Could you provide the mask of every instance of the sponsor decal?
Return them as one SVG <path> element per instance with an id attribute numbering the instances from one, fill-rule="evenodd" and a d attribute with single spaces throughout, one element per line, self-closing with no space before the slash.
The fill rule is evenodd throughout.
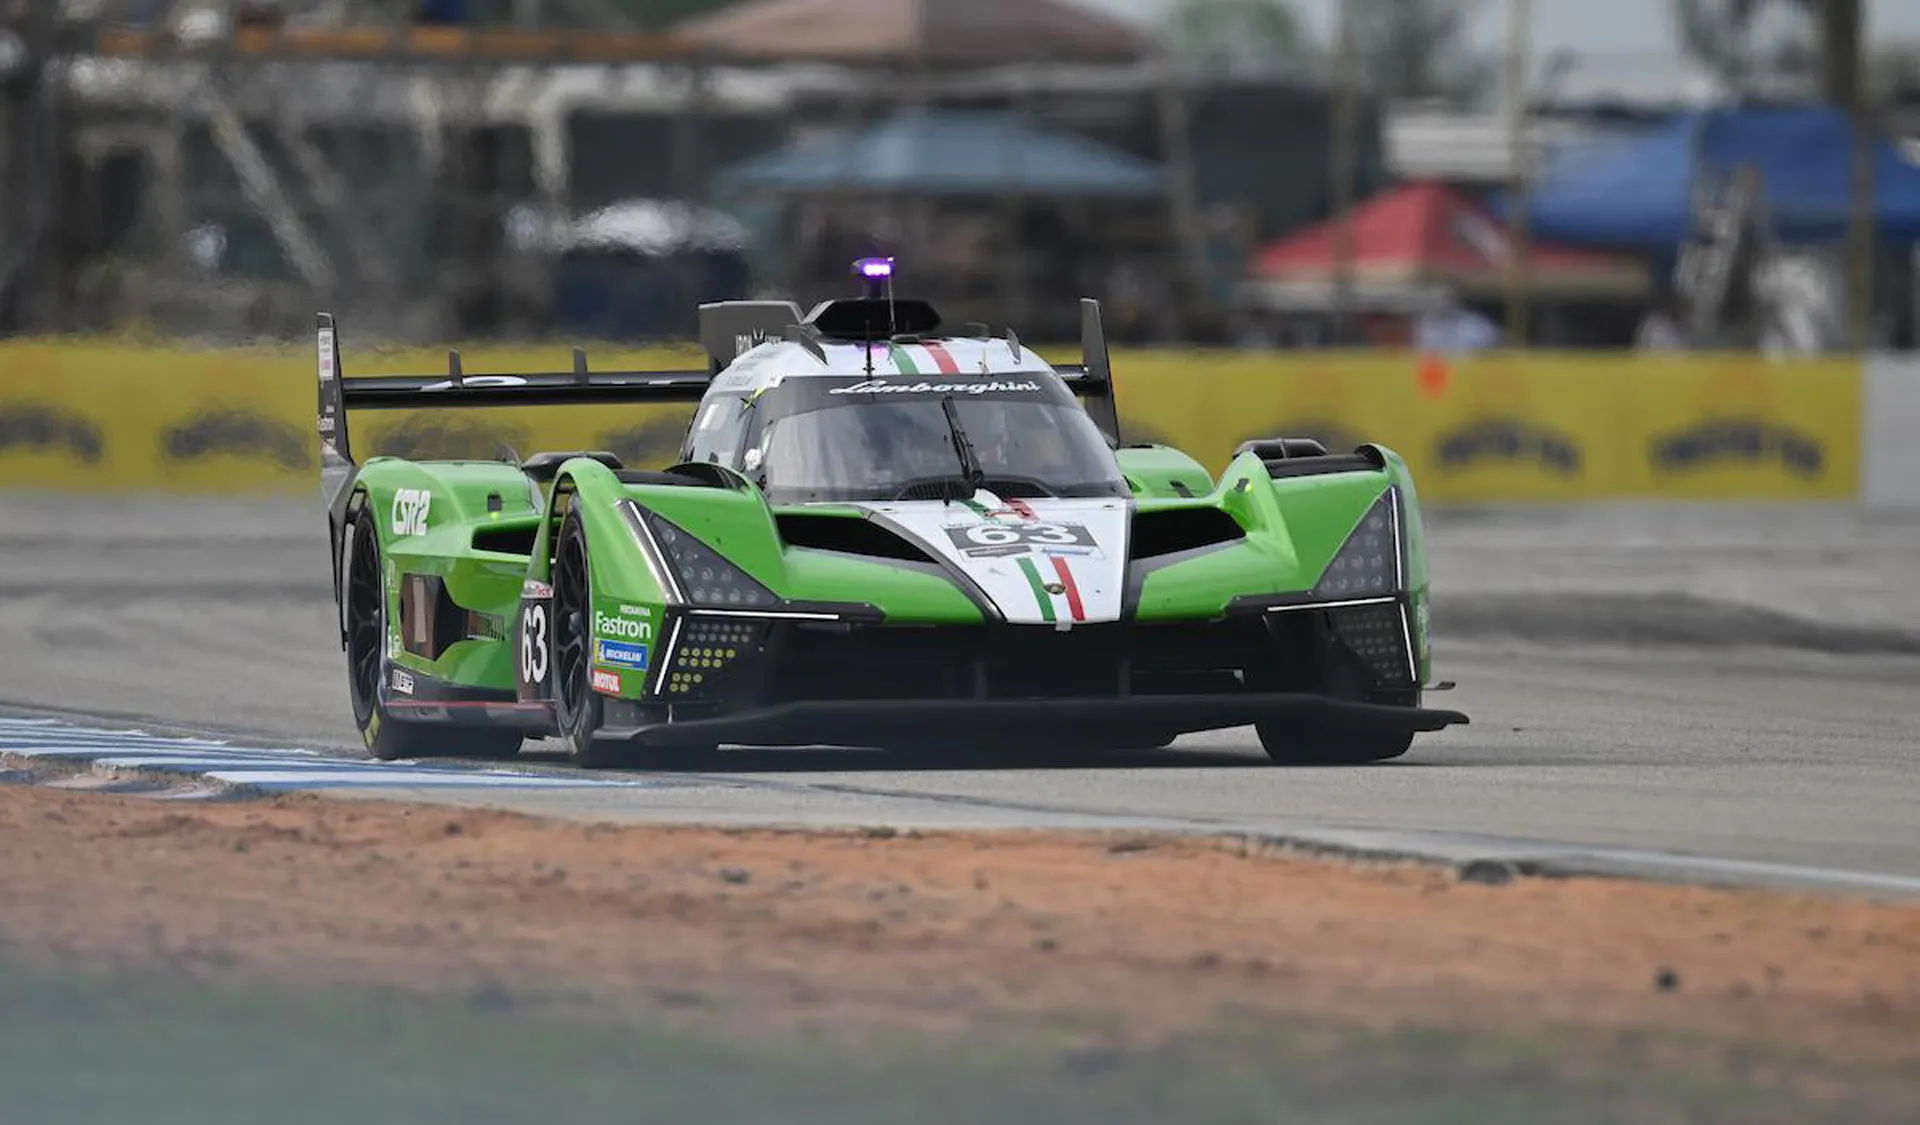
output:
<path id="1" fill-rule="evenodd" d="M 395 666 L 391 671 L 391 688 L 395 693 L 410 696 L 414 694 L 415 684 L 413 675 L 409 671 Z"/>
<path id="2" fill-rule="evenodd" d="M 458 386 L 465 388 L 504 387 L 519 387 L 529 385 L 524 377 L 513 375 L 476 375 L 464 376 L 458 385 L 451 379 L 423 386 L 422 391 L 430 392 L 450 390 Z"/>
<path id="3" fill-rule="evenodd" d="M 520 670 L 523 681 L 534 686 L 543 684 L 548 673 L 549 648 L 548 608 L 544 602 L 537 602 L 526 607 L 522 616 L 520 643 Z"/>
<path id="4" fill-rule="evenodd" d="M 645 644 L 635 644 L 618 641 L 601 639 L 595 641 L 595 662 L 612 666 L 644 671 L 648 668 L 649 646 Z"/>
<path id="5" fill-rule="evenodd" d="M 974 380 L 940 383 L 922 381 L 910 382 L 891 382 L 881 379 L 870 379 L 846 386 L 829 389 L 829 394 L 962 394 L 977 395 L 995 393 L 1038 393 L 1044 389 L 1038 382 L 1006 380 Z"/>
<path id="6" fill-rule="evenodd" d="M 1665 472 L 1683 472 L 1716 463 L 1736 462 L 1754 465 L 1773 463 L 1801 477 L 1818 477 L 1826 461 L 1824 449 L 1815 436 L 1783 424 L 1745 417 L 1720 417 L 1655 437 L 1650 443 L 1649 458 L 1656 469 Z"/>
<path id="7" fill-rule="evenodd" d="M 1442 436 L 1437 444 L 1437 460 L 1443 466 L 1453 469 L 1464 469 L 1483 462 L 1533 463 L 1548 471 L 1565 477 L 1579 474 L 1583 458 L 1580 447 L 1572 437 L 1558 430 L 1513 417 L 1487 417 L 1471 422 Z"/>
<path id="8" fill-rule="evenodd" d="M 10 405 L 0 408 L 0 452 L 18 449 L 65 450 L 83 463 L 94 464 L 99 462 L 104 452 L 104 440 L 99 428 L 78 415 L 50 407 Z"/>
<path id="9" fill-rule="evenodd" d="M 649 643 L 653 637 L 653 628 L 650 615 L 637 607 L 622 606 L 620 615 L 609 614 L 596 610 L 594 618 L 594 629 L 596 637 L 614 638 Z M 645 619 L 637 619 L 629 613 L 644 615 Z"/>
<path id="10" fill-rule="evenodd" d="M 329 381 L 335 377 L 334 356 L 335 331 L 330 328 L 319 330 L 317 336 L 319 377 L 321 381 Z"/>
<path id="11" fill-rule="evenodd" d="M 197 415 L 183 423 L 166 428 L 159 437 L 161 455 L 170 462 L 186 462 L 225 454 L 271 460 L 288 469 L 306 469 L 312 462 L 306 437 L 292 426 L 275 419 L 244 411 L 220 410 Z"/>
<path id="12" fill-rule="evenodd" d="M 408 536 L 424 534 L 428 529 L 428 519 L 432 498 L 431 490 L 419 489 L 400 489 L 395 491 L 391 515 L 391 530 L 395 535 Z"/>
<path id="13" fill-rule="evenodd" d="M 591 686 L 596 691 L 609 694 L 618 694 L 621 689 L 621 679 L 618 673 L 595 668 L 591 672 Z"/>
<path id="14" fill-rule="evenodd" d="M 529 579 L 523 583 L 522 598 L 542 601 L 551 599 L 554 590 L 550 584 L 537 580 Z"/>
<path id="15" fill-rule="evenodd" d="M 1013 557 L 1037 552 L 1046 555 L 1074 554 L 1091 556 L 1099 552 L 1094 538 L 1084 525 L 1042 522 L 994 523 L 949 526 L 944 529 L 957 550 L 971 558 Z"/>

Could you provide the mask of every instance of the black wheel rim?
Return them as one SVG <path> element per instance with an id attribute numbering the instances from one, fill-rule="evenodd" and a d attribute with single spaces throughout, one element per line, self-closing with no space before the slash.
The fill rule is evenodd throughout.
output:
<path id="1" fill-rule="evenodd" d="M 555 691 L 569 720 L 577 721 L 586 712 L 589 687 L 589 659 L 587 647 L 588 589 L 587 563 L 584 545 L 577 534 L 569 534 L 563 541 L 555 569 L 554 592 L 556 625 Z"/>
<path id="2" fill-rule="evenodd" d="M 356 717 L 363 725 L 372 713 L 377 696 L 383 640 L 384 610 L 375 533 L 362 524 L 354 528 L 348 578 L 347 612 L 349 675 Z"/>

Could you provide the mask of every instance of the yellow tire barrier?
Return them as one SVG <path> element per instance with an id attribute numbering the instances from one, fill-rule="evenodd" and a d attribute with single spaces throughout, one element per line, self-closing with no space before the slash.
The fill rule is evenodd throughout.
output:
<path id="1" fill-rule="evenodd" d="M 1338 451 L 1369 440 L 1393 446 L 1412 463 L 1424 499 L 1450 503 L 1624 498 L 1851 499 L 1859 492 L 1862 379 L 1856 360 L 1778 361 L 1743 355 L 1668 357 L 1517 353 L 1440 362 L 1405 353 L 1259 353 L 1196 350 L 1120 352 L 1114 356 L 1122 423 L 1130 440 L 1159 440 L 1185 448 L 1218 472 L 1236 443 L 1250 437 L 1311 434 Z M 102 491 L 297 492 L 318 486 L 311 349 L 208 350 L 85 341 L 0 343 L 0 487 Z M 554 448 L 608 448 L 637 465 L 670 460 L 691 410 L 684 407 L 561 408 L 370 412 L 355 417 L 355 453 L 488 458 L 507 445 L 521 453 Z M 463 351 L 467 372 L 565 368 L 564 348 Z M 444 351 L 352 352 L 347 374 L 444 369 Z M 595 354 L 594 367 L 684 368 L 700 366 L 700 355 L 685 348 Z"/>

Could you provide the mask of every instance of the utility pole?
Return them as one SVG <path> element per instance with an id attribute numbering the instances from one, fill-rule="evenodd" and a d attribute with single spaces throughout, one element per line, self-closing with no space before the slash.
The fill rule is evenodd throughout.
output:
<path id="1" fill-rule="evenodd" d="M 1847 301 L 1854 349 L 1863 350 L 1869 345 L 1873 318 L 1874 259 L 1876 245 L 1873 166 L 1879 133 L 1865 80 L 1862 0 L 1825 0 L 1820 9 L 1823 99 L 1848 116 L 1852 131 L 1851 190 L 1846 243 L 1848 271 Z"/>
<path id="2" fill-rule="evenodd" d="M 1353 22 L 1346 3 L 1336 3 L 1337 49 L 1331 144 L 1331 197 L 1333 213 L 1333 271 L 1332 318 L 1336 345 L 1346 344 L 1352 301 L 1354 247 L 1350 216 L 1355 191 L 1358 118 L 1358 94 L 1355 81 L 1356 53 Z"/>
<path id="3" fill-rule="evenodd" d="M 1531 50 L 1531 0 L 1509 0 L 1509 37 L 1507 57 L 1507 98 L 1510 169 L 1506 274 L 1507 337 L 1510 347 L 1525 348 L 1529 341 L 1529 259 L 1528 196 L 1531 154 L 1527 141 L 1527 87 Z"/>

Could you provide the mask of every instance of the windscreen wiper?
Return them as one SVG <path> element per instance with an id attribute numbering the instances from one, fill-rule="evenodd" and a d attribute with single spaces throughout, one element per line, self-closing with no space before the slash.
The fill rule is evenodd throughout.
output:
<path id="1" fill-rule="evenodd" d="M 985 474 L 976 452 L 961 423 L 952 394 L 948 394 L 942 398 L 942 409 L 948 423 L 953 447 L 960 462 L 961 472 L 958 482 L 967 489 L 963 495 L 946 497 L 949 503 L 954 499 L 967 499 L 974 495 L 984 484 Z"/>

